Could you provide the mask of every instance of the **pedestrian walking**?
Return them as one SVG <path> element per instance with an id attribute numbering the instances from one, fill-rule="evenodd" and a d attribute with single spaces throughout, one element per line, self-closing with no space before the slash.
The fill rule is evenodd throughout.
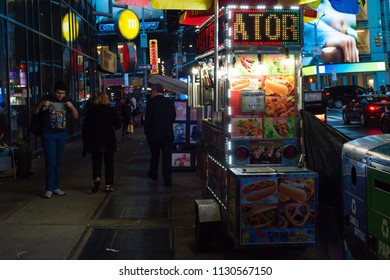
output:
<path id="1" fill-rule="evenodd" d="M 82 131 L 82 137 L 86 152 L 92 154 L 92 170 L 93 186 L 91 189 L 92 193 L 96 193 L 101 183 L 102 179 L 101 173 L 103 160 L 104 160 L 105 178 L 105 191 L 110 192 L 114 190 L 114 153 L 117 147 L 117 143 L 115 135 L 115 130 L 120 129 L 121 125 L 117 114 L 111 105 L 109 97 L 106 93 L 99 93 L 94 101 L 94 105 L 87 112 L 84 125 Z"/>
<path id="2" fill-rule="evenodd" d="M 122 107 L 122 115 L 123 119 L 122 130 L 122 142 L 124 142 L 124 139 L 128 137 L 127 136 L 129 132 L 129 125 L 131 124 L 132 108 L 132 104 L 128 98 L 125 100 L 125 104 Z"/>
<path id="3" fill-rule="evenodd" d="M 147 176 L 156 181 L 158 180 L 158 166 L 161 151 L 162 156 L 162 173 L 166 187 L 172 186 L 172 148 L 174 136 L 173 133 L 173 124 L 176 117 L 176 113 L 173 101 L 163 96 L 163 87 L 159 84 L 155 84 L 152 88 L 152 98 L 147 102 L 145 118 L 145 124 L 144 129 L 147 140 L 150 146 L 151 152 L 150 167 Z"/>
<path id="4" fill-rule="evenodd" d="M 42 114 L 42 143 L 45 154 L 45 171 L 46 191 L 43 198 L 50 198 L 54 194 L 61 196 L 66 194 L 59 187 L 62 163 L 66 141 L 67 135 L 66 127 L 67 123 L 68 115 L 71 115 L 74 119 L 78 119 L 78 111 L 76 108 L 66 95 L 66 84 L 62 81 L 57 81 L 54 86 L 53 94 L 44 96 L 32 109 L 32 114 Z"/>

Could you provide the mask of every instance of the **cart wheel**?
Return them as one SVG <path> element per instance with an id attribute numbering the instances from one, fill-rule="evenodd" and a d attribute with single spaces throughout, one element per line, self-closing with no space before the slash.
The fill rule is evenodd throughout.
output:
<path id="1" fill-rule="evenodd" d="M 197 248 L 201 250 L 209 250 L 213 248 L 215 244 L 216 235 L 219 231 L 220 227 L 220 218 L 219 205 L 215 200 L 211 199 L 206 199 L 202 200 L 195 200 L 195 213 L 196 211 L 195 220 L 195 239 Z"/>

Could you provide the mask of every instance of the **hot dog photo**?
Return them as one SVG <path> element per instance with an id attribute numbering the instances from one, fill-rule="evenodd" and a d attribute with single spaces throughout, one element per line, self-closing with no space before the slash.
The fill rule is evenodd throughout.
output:
<path id="1" fill-rule="evenodd" d="M 231 83 L 230 84 L 231 90 L 241 90 L 245 89 L 252 90 L 258 89 L 258 83 L 257 79 L 242 78 L 239 78 L 235 79 L 231 79 Z"/>
<path id="2" fill-rule="evenodd" d="M 264 85 L 265 93 L 268 97 L 270 95 L 279 96 L 284 96 L 293 95 L 294 93 L 294 88 L 295 86 L 294 81 L 294 77 L 290 75 L 286 76 L 268 76 L 265 78 Z"/>
<path id="3" fill-rule="evenodd" d="M 263 179 L 259 178 L 243 180 L 243 184 L 241 189 L 242 201 L 244 203 L 254 203 L 258 202 L 267 203 L 276 203 L 278 199 L 277 192 L 277 184 L 276 179 L 270 178 L 268 177 Z"/>
<path id="4" fill-rule="evenodd" d="M 287 202 L 287 201 L 303 203 L 314 200 L 315 190 L 315 182 L 314 178 L 307 178 L 303 179 L 299 178 L 280 178 L 278 184 L 278 193 L 280 202 Z"/>

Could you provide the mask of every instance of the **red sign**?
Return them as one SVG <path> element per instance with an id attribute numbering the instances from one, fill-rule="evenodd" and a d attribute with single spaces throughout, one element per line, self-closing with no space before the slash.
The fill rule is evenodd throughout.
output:
<path id="1" fill-rule="evenodd" d="M 198 33 L 197 36 L 196 41 L 197 49 L 199 54 L 202 54 L 214 49 L 215 44 L 214 40 L 215 28 L 215 23 L 214 21 L 210 21 L 210 22 L 204 25 Z M 219 21 L 219 26 L 218 31 L 219 29 L 218 37 L 219 45 L 222 45 L 224 42 L 224 35 L 225 35 L 224 31 L 225 25 L 224 20 L 221 20 L 223 13 L 220 13 L 219 16 L 220 20 Z"/>
<path id="2" fill-rule="evenodd" d="M 129 73 L 134 71 L 137 64 L 137 58 L 136 51 L 135 47 L 133 43 L 127 43 L 125 44 L 124 44 L 121 50 L 121 64 L 123 68 L 125 73 Z"/>
<path id="3" fill-rule="evenodd" d="M 158 44 L 156 39 L 153 39 L 149 40 L 149 47 L 150 63 L 152 67 L 150 71 L 151 74 L 157 74 L 159 73 L 158 68 Z"/>

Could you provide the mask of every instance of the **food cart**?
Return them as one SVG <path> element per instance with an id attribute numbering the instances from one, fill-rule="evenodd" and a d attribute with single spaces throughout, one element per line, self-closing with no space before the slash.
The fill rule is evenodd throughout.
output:
<path id="1" fill-rule="evenodd" d="M 301 131 L 298 111 L 301 107 L 301 85 L 299 77 L 302 40 L 302 11 L 295 6 L 289 9 L 260 7 L 253 8 L 247 7 L 227 6 L 222 8 L 208 21 L 198 31 L 197 45 L 199 53 L 200 77 L 199 90 L 190 92 L 190 104 L 199 110 L 202 120 L 199 126 L 201 140 L 198 146 L 198 173 L 202 179 L 204 199 L 195 201 L 198 245 L 207 242 L 201 238 L 212 238 L 212 234 L 203 234 L 220 223 L 224 231 L 232 238 L 236 247 L 283 245 L 304 246 L 316 245 L 318 241 L 318 175 L 304 167 L 301 144 Z"/>

